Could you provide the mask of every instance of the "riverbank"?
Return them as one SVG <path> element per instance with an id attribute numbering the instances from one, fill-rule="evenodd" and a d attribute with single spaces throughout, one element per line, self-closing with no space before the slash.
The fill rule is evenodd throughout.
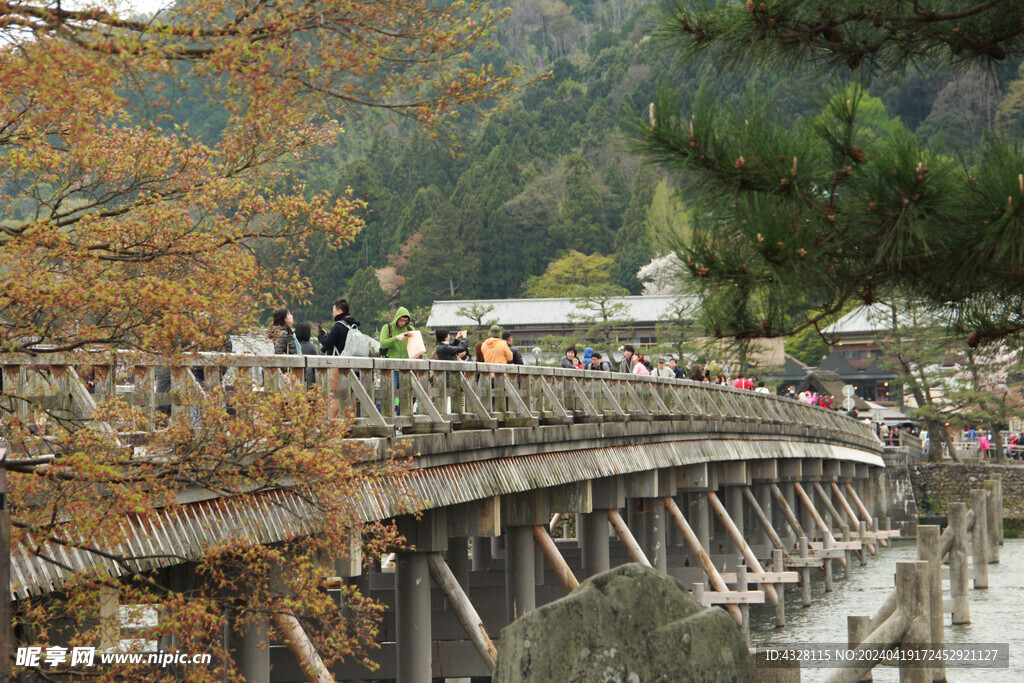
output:
<path id="1" fill-rule="evenodd" d="M 983 488 L 984 481 L 1000 474 L 1003 482 L 1003 515 L 1005 536 L 1013 538 L 1024 535 L 1024 464 L 1017 463 L 1004 465 L 972 463 L 918 463 L 910 466 L 910 473 L 919 515 L 945 515 L 948 503 L 970 500 L 970 489 Z"/>

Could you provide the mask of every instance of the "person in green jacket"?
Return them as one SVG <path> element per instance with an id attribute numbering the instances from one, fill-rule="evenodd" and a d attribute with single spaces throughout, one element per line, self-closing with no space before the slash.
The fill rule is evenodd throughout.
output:
<path id="1" fill-rule="evenodd" d="M 410 325 L 410 313 L 405 307 L 398 307 L 392 322 L 383 326 L 380 331 L 379 338 L 381 348 L 386 351 L 388 358 L 408 359 L 407 337 L 415 328 Z"/>

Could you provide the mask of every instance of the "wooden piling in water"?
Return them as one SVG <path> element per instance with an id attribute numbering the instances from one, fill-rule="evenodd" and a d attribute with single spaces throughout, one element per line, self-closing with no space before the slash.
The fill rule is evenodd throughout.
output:
<path id="1" fill-rule="evenodd" d="M 929 624 L 930 642 L 934 644 L 940 644 L 944 642 L 942 585 L 941 572 L 942 565 L 940 553 L 940 528 L 936 525 L 919 525 L 917 533 L 917 551 L 918 559 L 928 563 Z M 931 682 L 943 682 L 947 679 L 944 663 L 941 659 L 935 659 L 930 669 Z"/>
<path id="2" fill-rule="evenodd" d="M 909 622 L 901 643 L 901 649 L 908 647 L 927 647 L 931 645 L 930 594 L 928 574 L 929 566 L 927 562 L 899 562 L 897 566 L 896 577 L 897 599 L 897 612 L 906 616 Z M 911 654 L 901 658 L 900 673 L 900 683 L 931 683 L 931 669 L 924 668 Z"/>
<path id="3" fill-rule="evenodd" d="M 851 569 L 853 565 L 855 551 L 849 548 L 846 552 L 846 563 L 844 573 L 844 578 L 849 579 L 851 575 Z M 843 524 L 840 529 L 842 538 L 844 542 L 852 542 L 852 534 L 850 528 L 847 524 Z M 863 540 L 862 542 L 862 550 L 863 548 Z"/>
<path id="4" fill-rule="evenodd" d="M 970 492 L 972 513 L 974 512 L 974 521 L 971 544 L 972 548 L 972 567 L 974 578 L 974 589 L 987 589 L 989 585 L 988 576 L 987 501 L 987 492 L 983 489 L 972 489 Z"/>
<path id="5" fill-rule="evenodd" d="M 758 573 L 763 573 L 764 569 L 752 551 L 738 528 L 714 492 L 708 491 L 706 495 L 712 508 L 720 520 L 742 556 L 747 567 Z M 761 586 L 769 600 L 775 605 L 778 601 L 778 596 L 772 584 L 766 583 Z"/>
<path id="6" fill-rule="evenodd" d="M 999 541 L 998 537 L 999 519 L 1002 515 L 1001 503 L 998 499 L 997 482 L 993 479 L 984 481 L 984 489 L 987 493 L 987 505 L 986 509 L 988 550 L 987 555 L 989 564 L 996 564 L 1000 563 L 999 554 Z"/>
<path id="7" fill-rule="evenodd" d="M 665 496 L 663 500 L 667 511 L 683 536 L 685 541 L 698 560 L 715 591 L 727 592 L 728 588 L 717 569 L 712 562 L 694 532 L 674 501 L 670 496 Z M 731 613 L 739 625 L 742 620 L 742 615 L 736 605 L 729 604 L 724 607 Z"/>
<path id="8" fill-rule="evenodd" d="M 996 532 L 999 546 L 1004 545 L 1003 510 L 1004 512 L 1003 501 L 1003 480 L 1002 475 L 995 475 L 996 484 L 997 504 L 998 515 L 997 513 L 997 527 Z"/>
<path id="9" fill-rule="evenodd" d="M 860 551 L 858 551 L 858 555 L 861 566 L 866 566 L 867 562 L 867 553 L 865 549 L 873 554 L 876 552 L 873 544 L 868 541 L 867 536 L 867 523 L 861 520 L 858 524 L 858 534 L 862 541 L 862 546 Z"/>
<path id="10" fill-rule="evenodd" d="M 802 605 L 806 607 L 811 605 L 810 571 L 810 567 L 806 566 L 802 566 L 800 570 Z M 803 560 L 810 556 L 808 539 L 804 536 L 801 536 L 798 541 L 799 547 L 799 555 Z"/>
<path id="11" fill-rule="evenodd" d="M 742 636 L 746 645 L 749 647 L 750 641 L 750 627 L 749 604 L 745 603 L 741 603 L 739 607 L 741 614 L 741 620 L 740 627 Z M 735 590 L 739 592 L 745 592 L 748 590 L 747 571 L 747 566 L 742 564 L 737 566 L 736 571 L 736 579 Z"/>
<path id="12" fill-rule="evenodd" d="M 830 530 L 814 506 L 809 496 L 799 482 L 794 482 L 793 487 L 818 528 L 823 532 L 825 544 L 828 549 L 834 547 L 835 539 Z M 825 562 L 826 572 L 829 578 L 829 583 L 831 580 L 831 557 L 825 557 Z M 838 559 L 843 566 L 846 567 L 846 559 L 842 557 Z M 827 583 L 826 590 L 832 590 Z"/>
<path id="13" fill-rule="evenodd" d="M 778 600 L 775 605 L 775 624 L 777 628 L 784 627 L 786 622 L 785 615 L 785 583 L 779 583 L 775 585 L 778 596 Z M 773 571 L 778 572 L 785 571 L 784 556 L 784 550 L 777 548 L 772 551 L 772 561 Z"/>
<path id="14" fill-rule="evenodd" d="M 969 570 L 967 552 L 967 519 L 966 504 L 961 502 L 949 504 L 947 508 L 949 529 L 951 530 L 952 540 L 949 552 L 950 582 L 950 591 L 953 603 L 952 616 L 952 624 L 970 624 L 969 593 Z"/>
<path id="15" fill-rule="evenodd" d="M 868 629 L 871 619 L 866 616 L 847 616 L 848 634 L 848 645 L 849 649 L 854 650 L 859 646 L 870 633 Z M 858 683 L 873 683 L 873 677 L 870 670 L 860 677 Z"/>

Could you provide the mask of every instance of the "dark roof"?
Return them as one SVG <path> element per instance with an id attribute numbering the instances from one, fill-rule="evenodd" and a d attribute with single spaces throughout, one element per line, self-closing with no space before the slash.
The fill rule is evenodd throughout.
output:
<path id="1" fill-rule="evenodd" d="M 831 394 L 840 404 L 844 398 L 843 391 L 845 383 L 838 373 L 819 369 L 808 374 L 796 389 L 797 394 L 810 389 L 819 394 Z M 871 407 L 861 398 L 855 395 L 854 398 L 856 407 L 860 410 L 866 410 Z"/>
<path id="2" fill-rule="evenodd" d="M 767 378 L 773 381 L 777 381 L 793 383 L 801 381 L 813 368 L 806 365 L 792 356 L 784 354 L 784 363 L 780 372 L 774 373 Z"/>
<path id="3" fill-rule="evenodd" d="M 857 374 L 859 371 L 846 360 L 841 351 L 835 351 L 827 356 L 820 364 L 819 370 L 828 371 L 839 376 Z"/>

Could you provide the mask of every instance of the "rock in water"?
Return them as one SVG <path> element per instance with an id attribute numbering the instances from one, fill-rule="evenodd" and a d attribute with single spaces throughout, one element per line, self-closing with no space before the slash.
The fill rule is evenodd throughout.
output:
<path id="1" fill-rule="evenodd" d="M 718 608 L 705 608 L 691 598 L 683 582 L 640 564 L 626 564 L 586 580 L 570 595 L 523 616 L 501 631 L 495 679 L 497 683 L 532 682 L 639 683 L 695 681 L 708 682 L 754 682 L 753 661 L 732 616 Z"/>

